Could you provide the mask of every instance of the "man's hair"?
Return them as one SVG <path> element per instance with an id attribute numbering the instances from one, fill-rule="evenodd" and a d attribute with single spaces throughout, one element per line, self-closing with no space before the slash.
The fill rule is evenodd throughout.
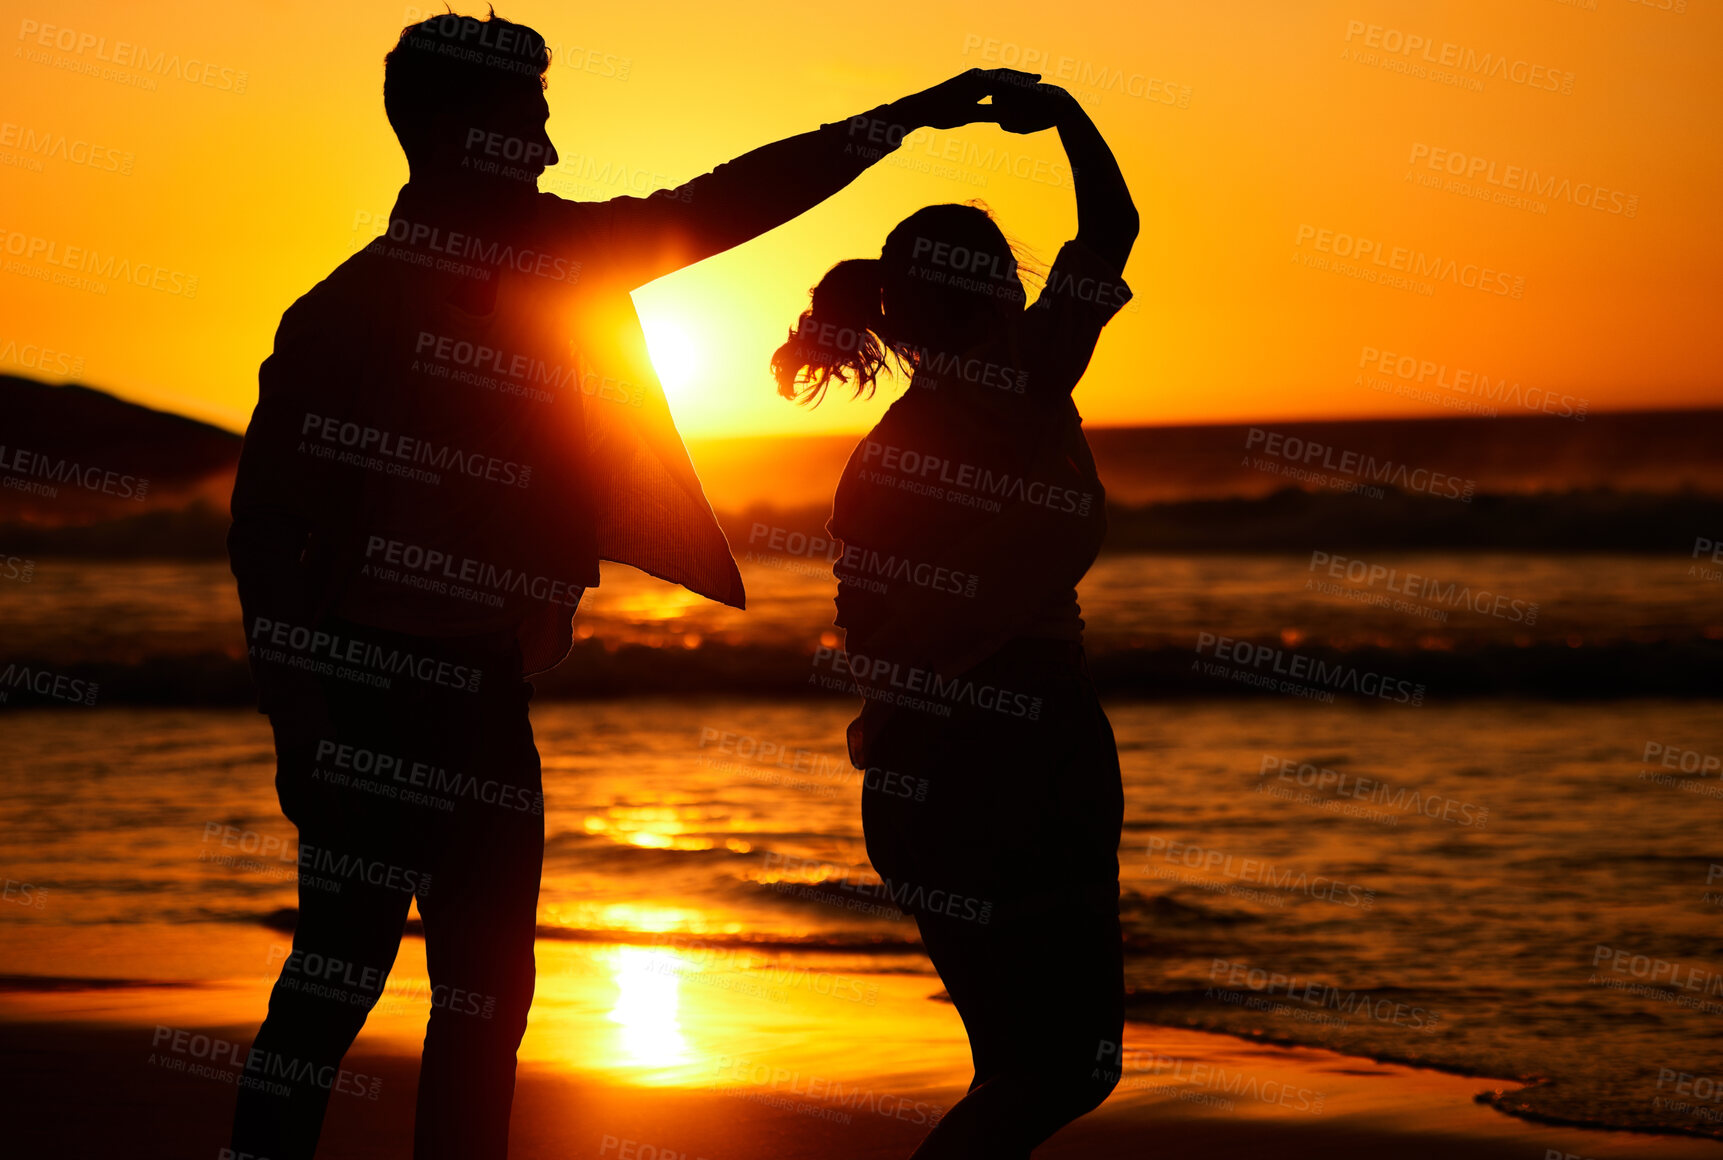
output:
<path id="1" fill-rule="evenodd" d="M 396 46 L 385 57 L 384 103 L 388 118 L 410 161 L 427 154 L 434 141 L 434 125 L 439 115 L 481 110 L 502 93 L 532 80 L 542 87 L 552 56 L 543 36 L 530 27 L 504 20 L 491 9 L 486 20 L 449 12 L 403 28 Z"/>

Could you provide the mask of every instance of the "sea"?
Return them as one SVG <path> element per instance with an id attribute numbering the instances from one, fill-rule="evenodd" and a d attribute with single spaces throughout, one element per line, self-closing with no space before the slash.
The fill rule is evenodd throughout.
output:
<path id="1" fill-rule="evenodd" d="M 1357 561 L 1311 554 L 1104 555 L 1079 590 L 1090 652 L 1119 745 L 1127 805 L 1120 857 L 1130 1018 L 1154 1026 L 1202 1029 L 1475 1075 L 1484 1098 L 1508 1113 L 1557 1122 L 1723 1136 L 1723 718 L 1717 699 L 1657 673 L 1715 671 L 1723 627 L 1723 582 L 1685 554 L 1369 553 Z M 544 765 L 547 844 L 539 940 L 644 946 L 680 936 L 774 961 L 838 964 L 850 975 L 932 975 L 911 923 L 882 902 L 861 841 L 861 775 L 846 762 L 842 733 L 857 704 L 808 680 L 818 649 L 834 647 L 829 559 L 743 553 L 749 610 L 725 609 L 622 567 L 582 600 L 571 658 L 541 686 L 531 714 Z M 224 563 L 42 559 L 0 585 L 0 826 L 0 989 L 24 992 L 82 985 L 199 986 L 258 972 L 222 951 L 235 927 L 292 929 L 294 832 L 275 806 L 268 727 L 248 706 L 240 616 Z M 57 697 L 15 679 L 20 667 L 68 678 Z"/>

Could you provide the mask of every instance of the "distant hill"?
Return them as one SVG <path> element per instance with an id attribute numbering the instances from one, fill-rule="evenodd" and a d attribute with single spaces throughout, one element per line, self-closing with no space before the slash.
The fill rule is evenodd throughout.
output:
<path id="1" fill-rule="evenodd" d="M 199 501 L 224 500 L 241 445 L 240 436 L 211 424 L 126 402 L 104 392 L 79 385 L 53 385 L 18 376 L 0 374 L 0 523 L 50 527 L 88 524 L 180 509 Z"/>

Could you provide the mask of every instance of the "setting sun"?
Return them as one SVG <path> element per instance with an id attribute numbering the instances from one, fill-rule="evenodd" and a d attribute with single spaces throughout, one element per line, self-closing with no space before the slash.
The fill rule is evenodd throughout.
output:
<path id="1" fill-rule="evenodd" d="M 665 317 L 649 312 L 642 312 L 642 323 L 653 365 L 675 410 L 680 412 L 691 394 L 700 372 L 702 353 L 686 326 L 678 319 Z"/>

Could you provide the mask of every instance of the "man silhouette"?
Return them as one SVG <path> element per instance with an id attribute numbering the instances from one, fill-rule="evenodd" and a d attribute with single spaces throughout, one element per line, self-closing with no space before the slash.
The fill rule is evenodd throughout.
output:
<path id="1" fill-rule="evenodd" d="M 916 129 L 992 120 L 984 100 L 1001 84 L 1033 83 L 1028 74 L 973 70 L 926 91 L 750 152 L 673 191 L 578 204 L 536 191 L 536 178 L 558 158 L 546 133 L 545 40 L 525 25 L 446 14 L 406 28 L 386 60 L 384 105 L 411 167 L 386 231 L 287 310 L 266 363 L 235 483 L 229 543 L 262 710 L 274 729 L 280 804 L 299 830 L 299 909 L 294 938 L 240 1082 L 232 1150 L 275 1160 L 312 1156 L 331 1093 L 366 1086 L 338 1066 L 382 992 L 415 898 L 423 921 L 432 1002 L 417 1098 L 415 1157 L 504 1157 L 516 1060 L 534 985 L 533 944 L 544 835 L 539 761 L 527 718 L 528 675 L 555 666 L 569 650 L 571 614 L 604 559 L 620 561 L 741 608 L 742 581 L 675 429 L 628 295 L 631 289 L 772 229 L 837 192 Z"/>

